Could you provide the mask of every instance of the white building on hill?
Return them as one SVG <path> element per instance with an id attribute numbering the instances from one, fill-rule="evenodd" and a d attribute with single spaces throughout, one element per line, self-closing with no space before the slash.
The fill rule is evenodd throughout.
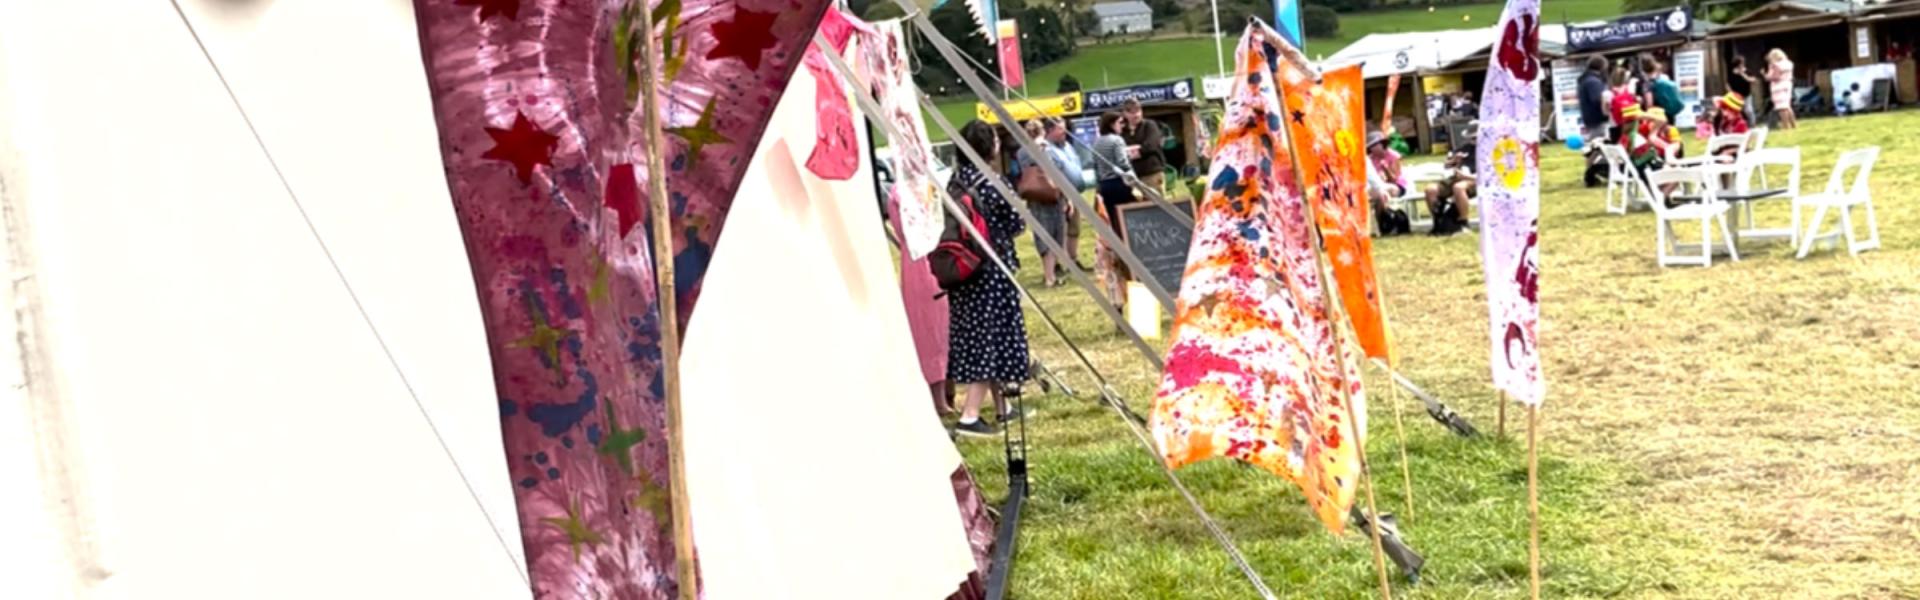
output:
<path id="1" fill-rule="evenodd" d="M 1120 2 L 1110 2 L 1095 4 L 1091 7 L 1098 20 L 1099 33 L 1103 35 L 1110 34 L 1144 33 L 1153 29 L 1153 10 L 1142 0 L 1130 0 Z"/>

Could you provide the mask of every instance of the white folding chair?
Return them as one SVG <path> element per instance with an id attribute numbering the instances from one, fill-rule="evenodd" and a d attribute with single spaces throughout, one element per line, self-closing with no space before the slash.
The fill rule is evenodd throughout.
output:
<path id="1" fill-rule="evenodd" d="M 1615 144 L 1601 143 L 1599 147 L 1603 157 L 1608 165 L 1608 175 L 1606 195 L 1606 212 L 1613 214 L 1626 214 L 1634 202 L 1639 181 L 1631 162 L 1623 147 Z M 1616 201 L 1616 188 L 1619 192 Z"/>
<path id="2" fill-rule="evenodd" d="M 1814 208 L 1815 212 L 1804 233 L 1799 238 L 1800 245 L 1797 258 L 1805 258 L 1815 242 L 1824 239 L 1832 239 L 1837 235 L 1844 237 L 1849 253 L 1856 256 L 1860 251 L 1879 248 L 1879 239 L 1869 184 L 1870 175 L 1881 149 L 1876 146 L 1846 152 L 1841 154 L 1823 192 L 1794 199 L 1793 210 L 1797 225 L 1800 211 L 1805 208 Z M 1868 239 L 1860 240 L 1856 238 L 1851 216 L 1852 207 L 1864 207 Z M 1838 232 L 1826 233 L 1819 232 L 1825 216 L 1830 207 L 1839 209 Z M 1843 185 L 1849 172 L 1853 174 L 1850 184 Z"/>
<path id="3" fill-rule="evenodd" d="M 1710 138 L 1701 154 L 1690 157 L 1671 160 L 1666 163 L 1668 167 L 1695 167 L 1715 163 L 1737 163 L 1746 146 L 1748 134 L 1734 134 L 1716 135 Z M 1719 153 L 1729 149 L 1733 150 L 1732 154 L 1723 156 Z"/>
<path id="4" fill-rule="evenodd" d="M 1731 260 L 1739 260 L 1731 230 L 1725 218 L 1730 206 L 1713 198 L 1713 189 L 1706 182 L 1707 174 L 1698 169 L 1682 168 L 1669 168 L 1647 173 L 1646 189 L 1650 204 L 1656 216 L 1656 252 L 1658 264 L 1662 267 L 1684 265 L 1711 266 L 1713 247 L 1712 225 L 1716 219 Z M 1701 238 L 1700 256 L 1681 256 L 1672 223 L 1699 221 Z M 1701 202 L 1668 207 L 1666 199 L 1670 194 L 1662 189 L 1673 185 L 1676 193 L 1702 196 Z"/>
<path id="5" fill-rule="evenodd" d="M 1763 201 L 1785 200 L 1791 205 L 1799 197 L 1802 171 L 1800 148 L 1765 148 L 1747 151 L 1740 163 L 1734 166 L 1735 176 L 1735 192 L 1744 194 L 1773 189 L 1767 182 L 1769 168 L 1786 167 L 1785 194 L 1754 201 L 1745 202 L 1741 208 L 1744 219 L 1743 227 L 1738 230 L 1741 237 L 1783 237 L 1792 241 L 1796 249 L 1800 227 L 1798 210 L 1792 212 L 1792 222 L 1789 228 L 1758 228 L 1754 214 L 1754 204 Z"/>
<path id="6" fill-rule="evenodd" d="M 1750 130 L 1747 134 L 1748 138 L 1746 153 L 1751 153 L 1766 149 L 1766 143 L 1769 131 L 1768 127 L 1762 126 Z M 1763 170 L 1758 172 L 1758 177 L 1760 184 L 1760 189 L 1769 189 L 1768 174 Z M 1798 189 L 1793 192 L 1797 195 Z"/>

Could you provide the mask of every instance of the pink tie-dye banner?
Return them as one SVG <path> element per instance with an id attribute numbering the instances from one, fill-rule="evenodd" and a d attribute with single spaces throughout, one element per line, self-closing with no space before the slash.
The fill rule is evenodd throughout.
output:
<path id="1" fill-rule="evenodd" d="M 1481 241 L 1490 316 L 1492 378 L 1495 387 L 1525 405 L 1538 406 L 1544 398 L 1544 385 L 1538 348 L 1538 250 L 1540 105 L 1539 0 L 1509 0 L 1498 27 L 1499 37 L 1485 83 L 1479 117 L 1477 168 L 1481 213 Z"/>
<path id="2" fill-rule="evenodd" d="M 824 0 L 661 0 L 657 3 L 592 0 L 415 0 L 446 170 L 486 322 L 506 448 L 535 598 L 674 598 L 680 585 L 673 541 L 655 279 L 653 275 L 648 206 L 646 173 L 639 106 L 640 11 L 650 9 L 664 52 L 657 82 L 665 147 L 680 327 L 688 325 L 716 239 L 768 118 L 828 5 Z"/>

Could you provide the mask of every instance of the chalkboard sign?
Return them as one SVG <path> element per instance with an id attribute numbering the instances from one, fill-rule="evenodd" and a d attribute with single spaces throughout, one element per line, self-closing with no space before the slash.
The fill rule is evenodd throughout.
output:
<path id="1" fill-rule="evenodd" d="M 1130 251 L 1134 253 L 1156 281 L 1171 294 L 1177 296 L 1186 264 L 1193 229 L 1174 217 L 1161 207 L 1150 201 L 1128 203 L 1118 207 L 1123 237 Z M 1171 202 L 1174 207 L 1191 217 L 1193 213 L 1192 201 Z"/>

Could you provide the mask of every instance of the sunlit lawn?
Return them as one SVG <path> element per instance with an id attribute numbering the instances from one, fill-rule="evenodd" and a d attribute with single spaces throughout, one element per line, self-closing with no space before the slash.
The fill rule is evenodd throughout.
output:
<path id="1" fill-rule="evenodd" d="M 1770 146 L 1800 146 L 1806 154 L 1805 188 L 1821 187 L 1839 149 L 1873 145 L 1884 148 L 1872 182 L 1884 248 L 1855 258 L 1828 249 L 1796 261 L 1783 243 L 1747 242 L 1740 262 L 1661 270 L 1654 265 L 1652 213 L 1604 214 L 1599 191 L 1579 187 L 1574 153 L 1544 149 L 1542 344 L 1550 388 L 1541 428 L 1546 595 L 1550 597 L 1915 597 L 1920 594 L 1920 355 L 1920 218 L 1914 203 L 1920 180 L 1920 111 L 1854 118 L 1809 120 L 1801 131 L 1774 133 Z M 1116 416 L 1091 400 L 1089 378 L 1029 306 L 1028 325 L 1037 355 L 1081 390 L 1081 397 L 1037 396 L 1031 428 L 1033 495 L 1022 525 L 1013 589 L 1020 598 L 1247 598 L 1253 593 Z M 1510 410 L 1509 439 L 1453 437 L 1402 397 L 1416 505 L 1404 531 L 1429 560 L 1425 581 L 1399 593 L 1422 598 L 1522 597 L 1527 589 L 1523 418 Z M 1474 234 L 1448 238 L 1402 237 L 1378 240 L 1375 249 L 1406 373 L 1491 433 L 1496 407 L 1487 384 L 1486 312 Z M 1280 595 L 1298 598 L 1363 597 L 1377 592 L 1367 543 L 1356 533 L 1334 538 L 1317 523 L 1291 485 L 1258 471 L 1215 460 L 1179 472 Z M 1075 286 L 1040 290 L 1036 268 L 1021 276 L 1125 397 L 1144 413 L 1158 378 Z M 1393 397 L 1380 377 L 1371 377 L 1371 455 L 1381 509 L 1404 514 Z M 961 441 L 962 449 L 993 502 L 1005 493 L 999 441 Z M 1785 223 L 1785 206 L 1769 206 L 1759 216 L 1764 223 Z"/>

